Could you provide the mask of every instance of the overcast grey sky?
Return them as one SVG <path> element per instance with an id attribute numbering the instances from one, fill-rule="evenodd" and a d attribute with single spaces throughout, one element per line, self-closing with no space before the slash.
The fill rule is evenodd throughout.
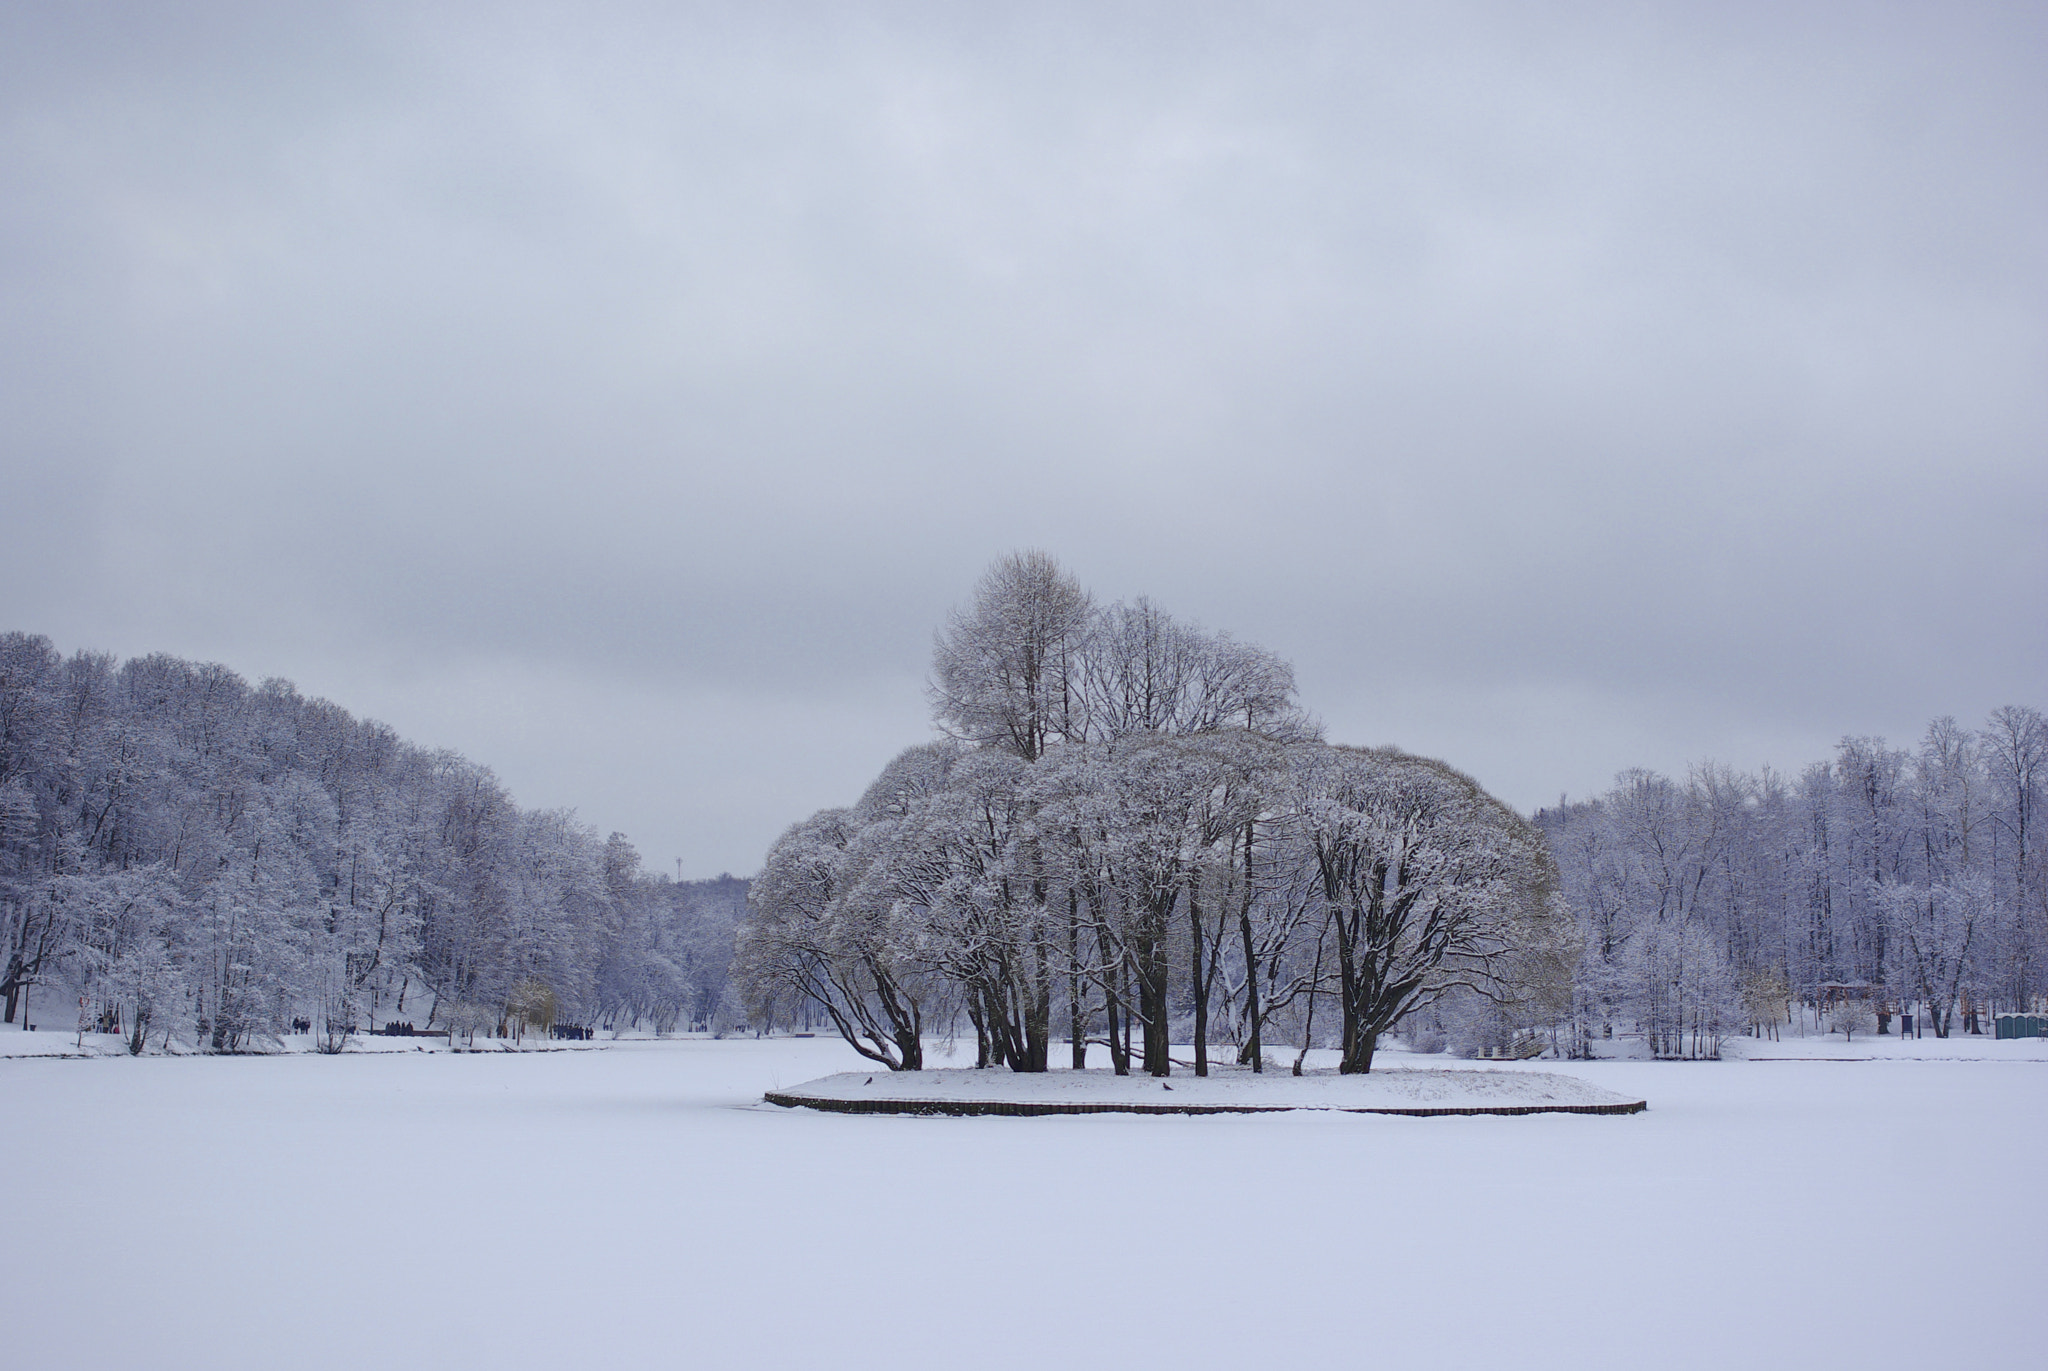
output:
<path id="1" fill-rule="evenodd" d="M 689 5 L 138 5 L 19 0 L 0 9 L 0 625 L 126 656 L 160 650 L 278 677 L 494 767 L 525 805 L 572 805 L 664 870 L 749 872 L 787 822 L 852 798 L 895 750 L 929 735 L 922 689 L 932 630 L 1000 552 L 1042 546 L 1106 599 L 1140 595 L 1289 657 L 1332 738 L 1440 754 L 1523 808 L 1600 789 L 1624 766 L 1803 766 L 1847 732 L 1914 740 L 1931 716 L 2048 699 L 2048 10 L 2034 5 Z"/>

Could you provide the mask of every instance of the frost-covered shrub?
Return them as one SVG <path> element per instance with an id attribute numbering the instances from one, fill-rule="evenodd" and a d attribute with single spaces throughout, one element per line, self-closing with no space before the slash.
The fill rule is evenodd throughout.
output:
<path id="1" fill-rule="evenodd" d="M 1448 1044 L 1448 1038 L 1440 1028 L 1434 1025 L 1418 1026 L 1407 1035 L 1409 1048 L 1414 1052 L 1425 1054 L 1435 1054 L 1444 1052 Z"/>
<path id="2" fill-rule="evenodd" d="M 1876 1026 L 1875 1016 L 1867 1002 L 1860 1000 L 1843 1000 L 1837 1002 L 1828 1013 L 1829 1031 L 1842 1033 L 1847 1041 L 1852 1041 L 1856 1033 L 1873 1033 Z"/>
<path id="3" fill-rule="evenodd" d="M 467 1044 L 473 1046 L 476 1034 L 480 1032 L 488 1033 L 497 1021 L 497 1014 L 491 1007 L 471 1002 L 459 1002 L 443 1008 L 440 1018 L 454 1033 L 462 1036 Z"/>

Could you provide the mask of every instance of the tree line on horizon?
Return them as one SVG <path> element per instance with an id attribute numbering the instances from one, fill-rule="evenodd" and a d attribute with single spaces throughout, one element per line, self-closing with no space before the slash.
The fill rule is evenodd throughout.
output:
<path id="1" fill-rule="evenodd" d="M 1216 1046 L 1261 1069 L 1272 1051 L 1335 1047 L 1347 1069 L 1367 1069 L 1383 1040 L 1480 1053 L 1541 1037 L 1568 1056 L 1636 1038 L 1657 1056 L 1713 1056 L 1730 1033 L 1767 1033 L 1846 998 L 1883 1033 L 1905 1012 L 1933 1034 L 1985 1031 L 1993 1011 L 2038 1008 L 2048 959 L 2047 720 L 2023 705 L 1998 709 L 1975 731 L 1940 718 L 1913 749 L 1855 736 L 1795 777 L 1701 765 L 1682 780 L 1630 770 L 1604 795 L 1519 816 L 1450 766 L 1394 749 L 1336 746 L 1297 702 L 1291 667 L 1266 651 L 1178 620 L 1147 600 L 1100 606 L 1048 557 L 1003 558 L 936 637 L 929 697 L 940 740 L 907 748 L 851 807 L 821 811 L 782 835 L 756 878 L 681 883 L 645 873 L 624 834 L 601 838 L 564 810 L 520 810 L 484 766 L 424 748 L 275 679 L 254 687 L 220 665 L 57 651 L 39 635 L 0 633 L 0 1013 L 12 1024 L 39 989 L 94 1028 L 216 1051 L 240 1051 L 303 1023 L 326 1048 L 391 1019 L 477 1034 L 564 1021 L 654 1031 L 827 1021 L 869 1058 L 899 1068 L 922 1064 L 925 1038 L 972 1032 L 980 1064 L 1043 1071 L 1063 1041 L 1075 1066 L 1100 1047 L 1115 1070 L 1170 1071 L 1184 1044 L 1204 1071 Z"/>
<path id="2" fill-rule="evenodd" d="M 391 729 L 271 679 L 254 688 L 227 668 L 158 654 L 122 662 L 99 652 L 60 656 L 46 637 L 0 633 L 0 1015 L 14 1024 L 39 986 L 61 992 L 58 1006 L 36 997 L 37 1018 L 69 1032 L 75 995 L 81 1028 L 121 1033 L 137 1053 L 153 1039 L 211 1051 L 239 1051 L 299 1028 L 329 1050 L 388 1021 L 487 1033 L 546 1027 L 551 1019 L 611 1027 L 729 1027 L 741 1012 L 728 982 L 734 928 L 744 914 L 745 880 L 679 882 L 646 873 L 623 834 L 602 838 L 568 811 L 520 809 L 486 767 L 401 740 Z"/>
<path id="3" fill-rule="evenodd" d="M 2039 1008 L 2048 964 L 2048 855 L 2041 832 L 2043 791 L 2048 791 L 2048 722 L 2036 708 L 2006 705 L 1974 731 L 1945 716 L 1932 722 L 1915 748 L 1894 748 L 1878 737 L 1844 737 L 1832 757 L 1791 776 L 1702 765 L 1681 782 L 1648 771 L 1628 771 L 1601 797 L 1538 811 L 1582 942 L 1566 1029 L 1582 1051 L 1621 1022 L 1644 1034 L 1662 1055 L 1692 1055 L 1711 1047 L 1716 1024 L 1771 1031 L 1801 1002 L 1814 1012 L 1833 1000 L 1847 1001 L 1882 1034 L 1902 1015 L 1915 1015 L 1917 1033 L 1985 1032 L 1992 1012 Z"/>

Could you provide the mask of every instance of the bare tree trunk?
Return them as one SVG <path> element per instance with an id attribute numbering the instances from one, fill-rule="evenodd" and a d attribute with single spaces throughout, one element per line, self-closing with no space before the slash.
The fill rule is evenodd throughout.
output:
<path id="1" fill-rule="evenodd" d="M 1162 1078 L 1171 1074 L 1168 1037 L 1169 973 L 1164 936 L 1149 935 L 1137 943 L 1138 1012 L 1142 1021 L 1143 1059 L 1144 1068 L 1149 1075 Z"/>
<path id="2" fill-rule="evenodd" d="M 1195 1073 L 1199 1078 L 1208 1076 L 1208 1057 L 1207 1053 L 1209 980 L 1204 974 L 1203 951 L 1203 929 L 1199 898 L 1200 881 L 1198 875 L 1191 875 L 1188 892 L 1188 909 L 1191 933 L 1191 985 L 1194 1003 Z"/>
<path id="3" fill-rule="evenodd" d="M 1125 1024 L 1120 998 L 1114 990 L 1105 988 L 1105 1006 L 1106 1036 L 1111 1056 L 1113 1073 L 1118 1076 L 1129 1076 L 1130 1064 L 1128 1037 L 1122 1030 Z"/>
<path id="4" fill-rule="evenodd" d="M 1247 1007 L 1249 1030 L 1246 1043 L 1240 1055 L 1240 1063 L 1248 1056 L 1253 1072 L 1260 1073 L 1263 1069 L 1262 1044 L 1261 1040 L 1262 1020 L 1258 983 L 1258 967 L 1251 921 L 1253 898 L 1252 874 L 1253 826 L 1249 821 L 1245 829 L 1245 881 L 1239 913 L 1239 924 L 1245 964 Z"/>
<path id="5" fill-rule="evenodd" d="M 967 998 L 967 1013 L 975 1030 L 977 1052 L 976 1069 L 985 1069 L 991 1066 L 989 1036 L 982 1019 L 977 997 L 971 991 Z"/>
<path id="6" fill-rule="evenodd" d="M 1053 977 L 1050 942 L 1042 938 L 1034 938 L 1035 955 L 1028 986 L 1029 1000 L 1025 1014 L 1026 1063 L 1021 1069 L 1036 1072 L 1049 1070 L 1052 1013 Z"/>
<path id="7" fill-rule="evenodd" d="M 1078 893 L 1069 889 L 1068 947 L 1069 997 L 1069 1030 L 1072 1058 L 1072 1070 L 1086 1070 L 1087 1043 L 1082 1008 L 1082 993 L 1079 958 Z"/>
<path id="8" fill-rule="evenodd" d="M 1124 1009 L 1121 1034 L 1122 1048 L 1127 1074 L 1129 1065 L 1133 1058 L 1132 1045 L 1132 1025 L 1133 1019 L 1131 985 L 1128 966 L 1121 966 L 1120 971 L 1120 984 Z"/>
<path id="9" fill-rule="evenodd" d="M 1301 1047 L 1293 1064 L 1292 1075 L 1302 1076 L 1305 1060 L 1313 1040 L 1312 1035 L 1313 1017 L 1323 958 L 1323 940 L 1319 935 L 1311 978 L 1308 988 L 1308 1005 L 1305 1015 Z"/>

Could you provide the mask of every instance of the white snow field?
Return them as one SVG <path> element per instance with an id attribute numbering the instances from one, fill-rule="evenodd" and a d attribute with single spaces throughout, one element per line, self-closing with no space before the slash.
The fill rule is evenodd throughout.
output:
<path id="1" fill-rule="evenodd" d="M 849 1116 L 763 1105 L 761 1092 L 860 1065 L 836 1040 L 631 1042 L 548 1053 L 0 1060 L 0 1158 L 9 1182 L 0 1277 L 9 1366 L 45 1371 L 79 1368 L 1135 1367 L 2034 1367 L 2048 1350 L 2039 1253 L 2048 1212 L 2048 1069 L 2035 1045 L 1972 1041 L 1974 1060 L 1540 1064 L 1651 1104 L 1642 1115 L 1408 1118 L 1334 1113 L 1016 1118 Z"/>

